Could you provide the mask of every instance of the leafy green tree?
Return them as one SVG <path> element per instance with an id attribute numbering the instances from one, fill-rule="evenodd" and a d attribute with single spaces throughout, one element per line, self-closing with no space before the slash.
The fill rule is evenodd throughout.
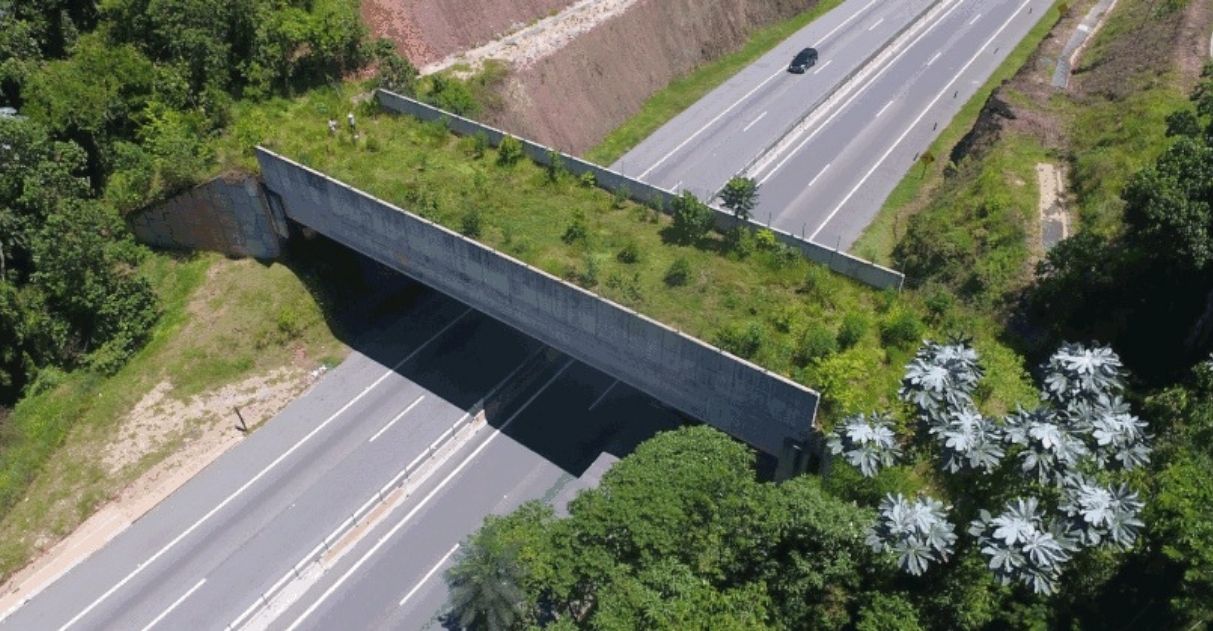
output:
<path id="1" fill-rule="evenodd" d="M 689 191 L 685 191 L 673 201 L 673 217 L 672 234 L 677 242 L 688 244 L 693 243 L 701 239 L 711 230 L 713 223 L 712 211 Z"/>
<path id="2" fill-rule="evenodd" d="M 757 206 L 758 198 L 757 183 L 753 178 L 737 176 L 730 179 L 720 194 L 724 206 L 732 211 L 737 219 L 741 222 L 745 222 L 749 220 L 752 210 Z"/>

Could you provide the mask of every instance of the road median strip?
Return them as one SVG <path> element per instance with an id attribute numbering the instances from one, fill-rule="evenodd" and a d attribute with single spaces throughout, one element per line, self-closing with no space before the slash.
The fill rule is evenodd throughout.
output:
<path id="1" fill-rule="evenodd" d="M 401 470 L 305 555 L 231 623 L 225 629 L 264 629 L 292 605 L 359 541 L 409 498 L 460 447 L 466 444 L 485 423 L 487 413 L 506 407 L 547 371 L 559 356 L 543 346 L 530 355 Z"/>

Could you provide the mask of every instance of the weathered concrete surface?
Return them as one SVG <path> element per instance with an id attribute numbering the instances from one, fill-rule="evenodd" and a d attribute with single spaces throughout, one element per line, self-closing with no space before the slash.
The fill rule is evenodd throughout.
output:
<path id="1" fill-rule="evenodd" d="M 477 242 L 259 147 L 258 156 L 266 188 L 281 200 L 286 216 L 452 297 L 642 391 L 668 405 L 720 429 L 781 460 L 781 477 L 806 467 L 804 452 L 816 452 L 815 421 L 818 393 L 485 246 Z"/>
<path id="2" fill-rule="evenodd" d="M 256 177 L 248 175 L 214 179 L 161 203 L 135 212 L 126 219 L 136 237 L 144 243 L 160 248 L 216 251 L 231 256 L 245 256 L 266 260 L 278 258 L 288 231 L 284 219 L 270 208 Z"/>
<path id="3" fill-rule="evenodd" d="M 880 289 L 891 288 L 900 289 L 905 279 L 902 273 L 859 258 L 842 251 L 800 238 L 788 232 L 749 221 L 751 228 L 769 228 L 782 243 L 799 251 L 809 259 L 849 278 Z M 561 152 L 555 153 L 561 156 L 563 166 L 572 174 L 592 173 L 599 187 L 612 192 L 621 191 L 633 200 L 651 205 L 668 212 L 676 196 L 674 192 L 652 185 L 610 169 Z M 498 129 L 445 111 L 404 96 L 378 89 L 377 97 L 381 105 L 389 110 L 427 121 L 444 120 L 452 132 L 461 135 L 485 134 L 492 145 L 496 147 L 507 133 Z M 519 138 L 526 156 L 538 163 L 547 164 L 554 151 L 549 147 L 527 139 Z M 725 231 L 738 223 L 732 214 L 717 207 L 710 206 L 714 211 L 717 226 Z"/>

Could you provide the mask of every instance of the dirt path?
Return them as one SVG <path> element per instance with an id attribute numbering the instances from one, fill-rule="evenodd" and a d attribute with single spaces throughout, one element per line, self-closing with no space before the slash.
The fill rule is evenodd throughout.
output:
<path id="1" fill-rule="evenodd" d="M 422 75 L 437 72 L 457 64 L 469 65 L 469 71 L 473 72 L 487 59 L 501 60 L 517 68 L 527 68 L 536 61 L 554 53 L 599 24 L 626 11 L 637 0 L 581 0 L 566 9 L 502 38 L 468 51 L 453 54 L 421 68 Z"/>
<path id="2" fill-rule="evenodd" d="M 1065 204 L 1065 169 L 1049 163 L 1037 163 L 1036 170 L 1039 189 L 1040 245 L 1042 253 L 1047 252 L 1059 242 L 1072 234 L 1070 217 Z"/>

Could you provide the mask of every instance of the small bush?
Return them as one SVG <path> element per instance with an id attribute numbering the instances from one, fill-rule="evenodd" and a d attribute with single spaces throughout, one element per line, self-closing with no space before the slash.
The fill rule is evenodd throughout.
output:
<path id="1" fill-rule="evenodd" d="M 924 303 L 933 321 L 939 322 L 943 320 L 948 313 L 952 310 L 955 301 L 952 294 L 947 290 L 941 287 L 937 287 L 927 295 Z"/>
<path id="2" fill-rule="evenodd" d="M 800 319 L 801 312 L 800 309 L 794 306 L 789 306 L 784 308 L 772 318 L 772 322 L 776 329 L 783 333 L 789 333 L 795 328 Z"/>
<path id="3" fill-rule="evenodd" d="M 683 257 L 679 257 L 673 262 L 664 275 L 664 282 L 669 286 L 674 287 L 686 285 L 690 278 L 691 270 L 689 262 Z"/>
<path id="4" fill-rule="evenodd" d="M 460 232 L 466 236 L 473 238 L 481 237 L 483 225 L 483 216 L 479 209 L 473 207 L 463 214 L 460 221 Z"/>
<path id="5" fill-rule="evenodd" d="M 514 166 L 523 156 L 523 148 L 520 140 L 511 136 L 506 135 L 502 140 L 498 148 L 497 164 L 500 166 Z"/>
<path id="6" fill-rule="evenodd" d="M 288 307 L 280 310 L 276 317 L 276 328 L 285 340 L 292 340 L 297 338 L 301 335 L 303 328 L 300 318 L 296 311 Z"/>
<path id="7" fill-rule="evenodd" d="M 837 340 L 839 348 L 843 350 L 851 348 L 860 342 L 867 332 L 869 324 L 866 318 L 861 313 L 847 313 L 844 317 L 838 333 Z"/>
<path id="8" fill-rule="evenodd" d="M 750 230 L 741 226 L 736 226 L 730 229 L 726 235 L 726 240 L 727 246 L 730 252 L 740 259 L 744 259 L 752 255 L 757 248 L 756 238 L 754 233 Z"/>
<path id="9" fill-rule="evenodd" d="M 562 237 L 562 240 L 567 244 L 571 244 L 575 242 L 584 242 L 588 235 L 588 229 L 586 225 L 584 214 L 580 209 L 574 212 L 573 218 Z"/>
<path id="10" fill-rule="evenodd" d="M 594 188 L 597 184 L 597 180 L 595 174 L 590 171 L 586 171 L 579 176 L 578 181 L 581 186 L 585 188 Z"/>
<path id="11" fill-rule="evenodd" d="M 558 183 L 563 173 L 565 173 L 564 158 L 560 153 L 554 150 L 550 150 L 547 155 L 547 162 L 545 166 L 545 170 L 548 182 L 552 184 Z"/>
<path id="12" fill-rule="evenodd" d="M 472 156 L 476 159 L 482 159 L 486 152 L 489 146 L 489 139 L 487 133 L 481 130 L 472 135 Z"/>
<path id="13" fill-rule="evenodd" d="M 754 243 L 758 250 L 771 252 L 777 250 L 781 244 L 773 231 L 769 229 L 760 229 L 754 233 Z"/>
<path id="14" fill-rule="evenodd" d="M 713 219 L 711 209 L 701 202 L 691 192 L 685 192 L 679 197 L 673 203 L 673 224 L 672 228 L 675 238 L 682 243 L 693 243 L 706 235 L 711 228 Z"/>
<path id="15" fill-rule="evenodd" d="M 630 189 L 626 186 L 621 186 L 612 193 L 612 208 L 618 210 L 625 207 L 630 197 Z"/>
<path id="16" fill-rule="evenodd" d="M 637 245 L 634 241 L 630 241 L 624 245 L 617 255 L 617 259 L 621 262 L 627 264 L 632 264 L 637 263 L 640 259 L 640 252 Z"/>
<path id="17" fill-rule="evenodd" d="M 921 342 L 923 334 L 923 324 L 916 315 L 908 311 L 903 310 L 895 313 L 889 318 L 885 320 L 881 327 L 881 341 L 887 347 L 908 348 Z"/>
<path id="18" fill-rule="evenodd" d="M 751 323 L 745 326 L 731 325 L 726 327 L 717 333 L 716 342 L 721 348 L 739 357 L 750 359 L 757 355 L 766 340 L 766 333 L 758 323 Z"/>
<path id="19" fill-rule="evenodd" d="M 817 359 L 826 357 L 836 352 L 838 348 L 835 334 L 824 326 L 818 323 L 814 323 L 805 332 L 796 351 L 796 360 L 799 365 L 804 366 Z"/>

